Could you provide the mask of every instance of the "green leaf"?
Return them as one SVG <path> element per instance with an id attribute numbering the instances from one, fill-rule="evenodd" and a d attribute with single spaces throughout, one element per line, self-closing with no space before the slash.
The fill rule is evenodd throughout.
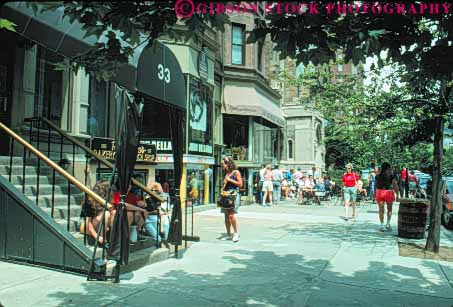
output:
<path id="1" fill-rule="evenodd" d="M 387 32 L 383 29 L 379 29 L 381 30 L 372 30 L 368 31 L 368 34 L 372 37 L 378 37 L 386 33 Z"/>
<path id="2" fill-rule="evenodd" d="M 13 32 L 17 32 L 16 31 L 15 27 L 17 26 L 16 24 L 6 19 L 0 18 L 0 29 L 4 28 L 5 29 Z"/>

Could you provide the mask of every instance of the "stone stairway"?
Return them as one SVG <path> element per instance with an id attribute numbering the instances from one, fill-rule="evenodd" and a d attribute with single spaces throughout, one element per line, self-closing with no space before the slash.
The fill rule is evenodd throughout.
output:
<path id="1" fill-rule="evenodd" d="M 0 156 L 0 175 L 9 181 L 22 193 L 35 203 L 45 212 L 51 216 L 52 206 L 52 199 L 54 204 L 54 214 L 53 219 L 65 229 L 69 230 L 76 241 L 84 242 L 84 235 L 79 233 L 80 221 L 81 205 L 84 200 L 85 194 L 78 188 L 72 185 L 68 185 L 68 180 L 55 171 L 55 186 L 52 185 L 53 179 L 53 170 L 43 162 L 40 163 L 39 172 L 36 160 L 27 160 L 25 170 L 25 179 L 24 181 L 23 166 L 24 161 L 22 157 L 14 157 L 12 161 L 11 175 L 11 179 L 9 178 L 10 166 L 10 157 L 4 156 Z M 130 244 L 130 261 L 128 266 L 122 267 L 121 271 L 125 272 L 134 270 L 148 264 L 169 258 L 169 250 L 165 248 L 157 248 L 150 237 L 145 240 Z M 97 254 L 101 256 L 102 250 L 98 249 Z M 39 191 L 36 187 L 39 179 Z M 88 245 L 89 250 L 94 248 Z"/>

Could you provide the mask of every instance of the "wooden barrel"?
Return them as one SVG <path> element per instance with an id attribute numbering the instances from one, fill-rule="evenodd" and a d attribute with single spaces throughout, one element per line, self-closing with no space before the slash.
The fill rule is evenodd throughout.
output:
<path id="1" fill-rule="evenodd" d="M 398 216 L 398 236 L 402 238 L 419 239 L 423 239 L 424 237 L 425 230 L 427 218 L 427 209 L 429 205 L 429 201 L 425 199 L 402 199 L 400 202 Z"/>

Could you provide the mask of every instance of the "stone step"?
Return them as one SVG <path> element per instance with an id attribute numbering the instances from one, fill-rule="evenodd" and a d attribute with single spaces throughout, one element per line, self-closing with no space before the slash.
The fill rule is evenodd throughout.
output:
<path id="1" fill-rule="evenodd" d="M 80 224 L 79 217 L 71 217 L 69 220 L 69 232 L 74 233 L 79 232 L 80 226 Z M 68 220 L 66 219 L 58 219 L 54 218 L 54 220 L 62 226 L 63 226 L 64 229 L 67 229 Z"/>
<path id="2" fill-rule="evenodd" d="M 68 213 L 68 208 L 63 206 L 57 206 L 59 207 L 54 207 L 54 219 L 67 219 Z M 81 213 L 81 206 L 79 205 L 72 205 L 70 209 L 70 216 L 71 218 L 75 218 L 80 217 Z M 44 207 L 46 208 L 40 208 L 45 212 L 50 216 L 51 216 L 51 211 L 53 210 L 49 207 Z"/>
<path id="3" fill-rule="evenodd" d="M 41 165 L 39 172 L 39 175 L 52 175 L 53 169 L 48 166 Z M 22 169 L 24 169 L 23 165 L 13 165 L 12 168 L 11 174 L 14 175 L 22 175 L 24 170 Z M 37 175 L 38 170 L 36 166 L 27 166 L 29 165 L 25 166 L 25 175 Z M 0 175 L 7 176 L 9 176 L 10 167 L 8 164 L 7 166 L 3 165 L 4 166 L 0 166 Z"/>
<path id="4" fill-rule="evenodd" d="M 52 195 L 39 195 L 38 201 L 38 205 L 42 208 L 49 207 L 51 207 L 52 203 Z M 63 207 L 68 205 L 68 195 L 56 195 L 58 194 L 54 195 L 54 206 L 59 207 Z M 71 207 L 74 206 L 80 206 L 83 200 L 84 200 L 85 194 L 73 194 L 75 195 L 71 195 L 69 199 Z M 36 198 L 32 196 L 28 196 L 32 201 L 36 201 Z"/>
<path id="5" fill-rule="evenodd" d="M 148 248 L 131 253 L 130 253 L 128 266 L 121 266 L 121 273 L 130 272 L 137 270 L 145 266 L 162 261 L 169 259 L 171 255 L 170 250 L 164 247 L 160 248 L 153 246 Z"/>
<path id="6" fill-rule="evenodd" d="M 55 185 L 54 191 L 54 195 L 68 195 L 68 192 L 70 189 L 71 195 L 77 194 L 81 194 L 82 192 L 79 188 L 73 185 L 72 184 L 69 190 L 67 184 L 62 184 L 60 185 Z M 39 195 L 52 195 L 52 185 L 48 184 L 41 184 L 41 182 L 40 181 L 39 187 Z M 25 188 L 24 194 L 27 196 L 35 196 L 38 189 L 37 185 L 26 185 Z M 22 191 L 22 185 L 14 185 L 21 191 Z"/>
<path id="7" fill-rule="evenodd" d="M 53 175 L 52 174 L 48 175 L 43 175 L 37 176 L 36 174 L 34 175 L 26 175 L 25 177 L 25 181 L 26 185 L 36 185 L 39 176 L 40 187 L 41 185 L 42 184 L 52 184 L 53 179 Z M 23 183 L 23 179 L 22 174 L 18 175 L 12 175 L 11 178 L 11 183 L 14 185 L 20 185 L 20 187 Z M 67 179 L 57 173 L 56 172 L 55 179 L 55 184 L 59 185 L 67 183 Z M 3 175 L 8 181 L 10 177 L 6 174 L 7 175 Z"/>
<path id="8" fill-rule="evenodd" d="M 9 166 L 11 161 L 9 156 L 0 156 L 0 166 Z M 16 156 L 14 157 L 13 158 L 13 162 L 12 160 L 13 165 L 22 165 L 23 163 L 23 157 L 20 157 Z"/>

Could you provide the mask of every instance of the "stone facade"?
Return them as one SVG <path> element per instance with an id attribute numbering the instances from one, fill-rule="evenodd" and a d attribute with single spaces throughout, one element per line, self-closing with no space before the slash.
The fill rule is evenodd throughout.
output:
<path id="1" fill-rule="evenodd" d="M 282 96 L 282 109 L 285 115 L 286 121 L 286 128 L 284 131 L 284 138 L 281 164 L 289 168 L 296 168 L 301 167 L 303 171 L 308 172 L 314 167 L 325 171 L 324 121 L 322 115 L 315 111 L 310 109 L 309 103 L 301 104 L 301 101 L 306 100 L 310 98 L 310 92 L 308 88 L 280 81 L 276 86 L 279 90 Z M 329 68 L 332 73 L 331 82 L 337 82 L 341 75 L 349 75 L 357 73 L 357 68 L 351 64 L 342 64 L 340 65 L 333 65 Z M 295 60 L 289 58 L 280 62 L 279 71 L 284 72 L 288 75 L 294 77 L 298 76 L 298 71 Z"/>

